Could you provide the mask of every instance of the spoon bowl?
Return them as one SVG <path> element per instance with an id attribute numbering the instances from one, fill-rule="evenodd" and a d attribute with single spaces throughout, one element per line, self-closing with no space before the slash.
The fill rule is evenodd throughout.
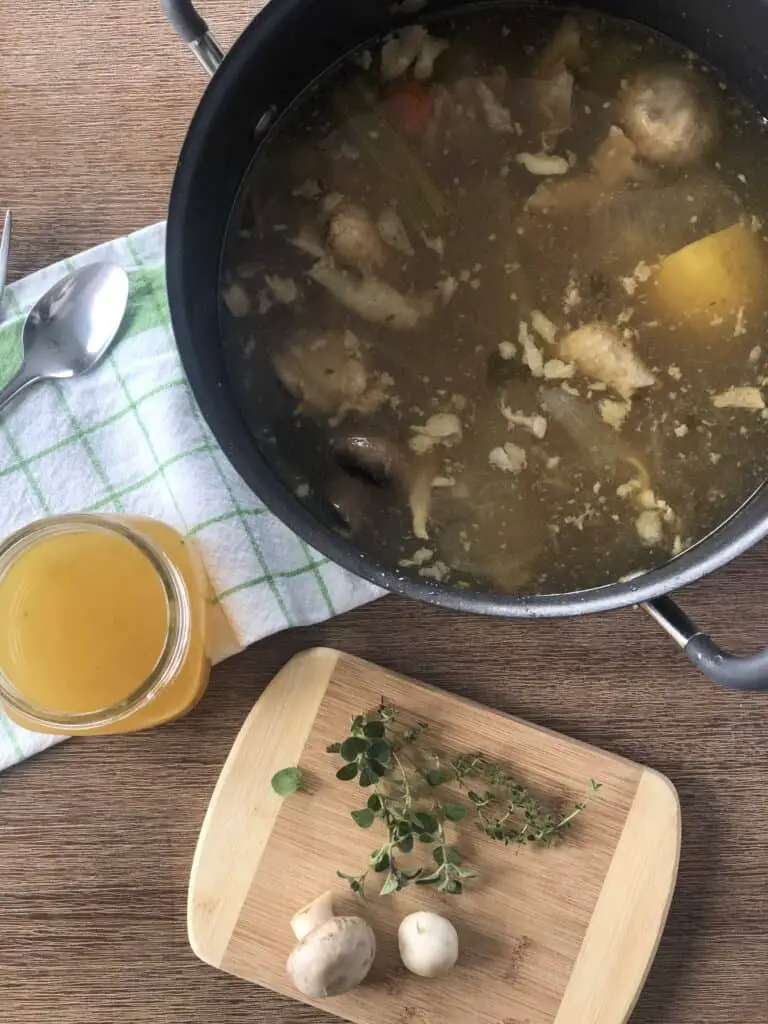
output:
<path id="1" fill-rule="evenodd" d="M 88 372 L 103 358 L 117 334 L 125 312 L 129 288 L 128 276 L 122 268 L 114 264 L 101 262 L 79 268 L 53 286 L 41 297 L 27 316 L 22 333 L 22 362 L 18 373 L 0 392 L 0 408 L 28 385 L 43 379 L 68 379 Z"/>

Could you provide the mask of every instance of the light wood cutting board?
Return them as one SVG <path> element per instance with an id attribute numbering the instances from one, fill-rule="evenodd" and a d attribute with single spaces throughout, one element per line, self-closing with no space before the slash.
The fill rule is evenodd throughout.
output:
<path id="1" fill-rule="evenodd" d="M 629 1016 L 657 948 L 676 879 L 680 841 L 680 813 L 676 792 L 668 779 L 643 766 L 396 675 L 331 649 L 312 649 L 292 659 L 267 688 L 246 721 L 223 768 L 204 821 L 191 872 L 188 906 L 189 939 L 196 954 L 208 964 L 298 999 L 284 971 L 294 940 L 288 923 L 295 911 L 330 887 L 336 893 L 337 913 L 363 913 L 377 934 L 379 953 L 364 987 L 314 1005 L 359 1024 L 618 1024 Z M 362 832 L 348 813 L 366 802 L 357 784 L 335 780 L 338 758 L 325 752 L 327 744 L 345 737 L 352 715 L 375 707 L 382 698 L 430 725 L 431 744 L 445 750 L 480 751 L 513 767 L 533 790 L 556 800 L 579 800 L 593 777 L 602 785 L 561 845 L 545 849 L 498 847 L 464 822 L 458 829 L 458 843 L 480 875 L 460 896 L 442 896 L 427 886 L 361 904 L 335 875 L 337 869 L 358 874 L 381 839 L 379 823 Z M 462 949 L 458 965 L 446 978 L 428 981 L 408 974 L 398 960 L 396 930 L 403 915 L 426 907 L 448 915 L 458 929 Z M 269 781 L 277 769 L 299 764 L 308 789 L 284 800 L 274 794 Z"/>

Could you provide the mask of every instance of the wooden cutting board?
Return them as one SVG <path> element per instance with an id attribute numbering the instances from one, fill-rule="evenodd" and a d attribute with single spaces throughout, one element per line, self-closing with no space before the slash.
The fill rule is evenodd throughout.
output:
<path id="1" fill-rule="evenodd" d="M 680 814 L 676 791 L 665 777 L 643 766 L 431 688 L 333 650 L 315 648 L 292 659 L 269 685 L 246 720 L 222 771 L 205 818 L 194 859 L 189 888 L 188 925 L 191 947 L 204 962 L 299 1000 L 285 973 L 285 962 L 295 942 L 288 923 L 295 911 L 330 887 L 335 891 L 338 914 L 362 913 L 377 933 L 378 951 L 373 970 L 362 988 L 314 1005 L 359 1024 L 619 1024 L 629 1016 L 657 948 L 676 879 L 680 841 Z M 336 869 L 357 874 L 381 839 L 379 822 L 366 832 L 357 827 L 348 813 L 365 802 L 357 784 L 335 780 L 338 758 L 325 752 L 327 744 L 345 737 L 352 715 L 375 707 L 382 698 L 430 725 L 431 743 L 443 750 L 480 751 L 511 766 L 534 791 L 555 799 L 580 800 L 592 777 L 602 784 L 562 844 L 545 849 L 499 847 L 462 822 L 456 840 L 480 875 L 460 896 L 442 896 L 429 887 L 418 887 L 362 905 L 336 876 Z M 458 966 L 445 978 L 428 981 L 408 974 L 398 960 L 396 930 L 403 915 L 426 907 L 448 915 L 459 931 L 461 950 Z M 299 764 L 307 789 L 284 800 L 273 793 L 269 780 L 278 769 Z"/>

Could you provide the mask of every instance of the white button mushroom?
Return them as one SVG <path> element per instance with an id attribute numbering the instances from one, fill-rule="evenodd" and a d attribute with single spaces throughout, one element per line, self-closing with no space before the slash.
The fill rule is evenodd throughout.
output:
<path id="1" fill-rule="evenodd" d="M 332 897 L 329 891 L 298 912 L 291 921 L 292 930 L 300 941 L 288 958 L 286 970 L 296 988 L 309 998 L 320 998 L 340 995 L 360 985 L 370 971 L 376 952 L 376 940 L 372 929 L 362 918 L 354 916 L 336 917 L 333 913 Z"/>
<path id="2" fill-rule="evenodd" d="M 401 960 L 408 970 L 422 977 L 434 977 L 447 973 L 454 965 L 458 957 L 459 949 L 458 934 L 450 921 L 435 912 L 419 911 L 411 914 L 404 918 L 398 929 L 398 941 Z"/>
<path id="3" fill-rule="evenodd" d="M 626 130 L 642 157 L 653 163 L 681 166 L 693 163 L 704 155 L 716 143 L 719 133 L 717 103 L 710 82 L 689 68 L 680 68 L 670 65 L 660 65 L 640 72 L 629 84 L 623 97 L 623 117 Z"/>

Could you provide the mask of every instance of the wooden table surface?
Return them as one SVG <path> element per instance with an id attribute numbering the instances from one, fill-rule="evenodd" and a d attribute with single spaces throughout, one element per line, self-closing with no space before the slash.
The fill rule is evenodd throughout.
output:
<path id="1" fill-rule="evenodd" d="M 311 1011 L 197 963 L 185 940 L 185 888 L 196 836 L 217 774 L 240 724 L 265 684 L 288 657 L 309 645 L 330 644 L 657 767 L 671 777 L 682 798 L 684 833 L 679 883 L 661 948 L 632 1024 L 768 1024 L 768 698 L 721 693 L 694 672 L 653 624 L 637 611 L 555 623 L 508 623 L 461 616 L 388 598 L 330 623 L 273 637 L 216 669 L 207 697 L 188 719 L 154 733 L 67 743 L 0 776 L 0 1019 L 6 1024 L 112 1024 L 236 1024 L 271 1019 L 294 1022 L 326 1019 Z M 163 217 L 177 152 L 205 78 L 161 20 L 158 0 L 0 0 L 3 62 L 0 77 L 0 207 L 11 204 L 15 215 L 13 276 Z M 683 595 L 689 609 L 724 642 L 748 650 L 767 639 L 762 604 L 768 572 L 768 550 L 757 551 Z M 247 18 L 248 4 L 205 0 L 205 11 L 223 43 L 231 41 Z"/>

